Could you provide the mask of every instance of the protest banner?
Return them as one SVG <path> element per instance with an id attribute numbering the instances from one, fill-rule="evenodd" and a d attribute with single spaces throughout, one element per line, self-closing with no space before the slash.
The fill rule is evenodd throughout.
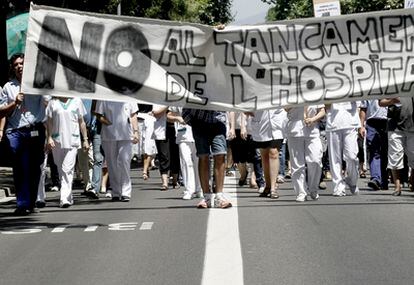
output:
<path id="1" fill-rule="evenodd" d="M 115 101 L 130 98 L 160 104 L 219 110 L 259 110 L 291 105 L 312 104 L 402 96 L 412 96 L 414 79 L 414 12 L 410 9 L 275 22 L 250 26 L 231 26 L 218 30 L 204 25 L 80 12 L 41 6 L 31 6 L 22 89 L 29 94 L 64 96 L 72 96 Z"/>

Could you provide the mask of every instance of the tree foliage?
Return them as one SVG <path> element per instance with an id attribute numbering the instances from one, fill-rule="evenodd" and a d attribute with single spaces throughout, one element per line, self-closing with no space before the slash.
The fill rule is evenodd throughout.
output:
<path id="1" fill-rule="evenodd" d="M 270 5 L 266 19 L 269 21 L 301 18 L 314 17 L 313 6 L 313 0 L 260 0 Z M 404 0 L 372 0 L 368 1 L 360 0 L 340 0 L 341 8 L 341 14 L 348 14 L 365 12 L 386 10 L 400 8 L 404 8 Z"/>
<path id="2" fill-rule="evenodd" d="M 118 0 L 35 0 L 35 4 L 52 6 L 78 10 L 110 14 L 116 14 L 118 5 L 120 2 L 123 15 L 181 21 L 194 22 L 212 25 L 219 23 L 225 24 L 231 21 L 233 18 L 230 11 L 231 9 L 232 0 L 130 0 L 126 1 Z M 11 9 L 8 14 L 17 14 L 28 10 L 30 0 L 7 0 Z"/>

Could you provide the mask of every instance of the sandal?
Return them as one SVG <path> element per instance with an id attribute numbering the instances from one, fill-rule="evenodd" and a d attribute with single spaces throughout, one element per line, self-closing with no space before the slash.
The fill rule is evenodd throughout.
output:
<path id="1" fill-rule="evenodd" d="M 163 191 L 167 191 L 168 189 L 168 185 L 162 185 L 160 190 Z"/>
<path id="2" fill-rule="evenodd" d="M 278 199 L 279 197 L 279 195 L 277 189 L 273 189 L 275 190 L 271 190 L 270 193 L 270 198 L 273 199 Z"/>
<path id="3" fill-rule="evenodd" d="M 143 172 L 142 176 L 143 180 L 148 180 L 149 176 L 149 173 Z"/>
<path id="4" fill-rule="evenodd" d="M 401 196 L 401 190 L 395 190 L 394 193 L 393 191 L 391 195 L 394 196 Z"/>

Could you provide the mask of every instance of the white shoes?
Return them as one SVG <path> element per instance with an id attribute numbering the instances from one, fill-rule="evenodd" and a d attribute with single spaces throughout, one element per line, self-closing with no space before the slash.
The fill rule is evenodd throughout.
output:
<path id="1" fill-rule="evenodd" d="M 297 195 L 296 200 L 296 202 L 305 202 L 306 200 L 307 195 L 303 193 L 299 193 L 301 194 Z"/>
<path id="2" fill-rule="evenodd" d="M 335 197 L 342 197 L 346 196 L 345 190 L 339 190 L 341 191 L 334 192 L 333 195 Z"/>
<path id="3" fill-rule="evenodd" d="M 50 188 L 50 191 L 53 192 L 58 192 L 59 191 L 59 187 L 55 186 L 54 186 Z"/>
<path id="4" fill-rule="evenodd" d="M 192 198 L 192 194 L 189 192 L 185 191 L 183 196 L 182 199 L 185 200 L 191 200 Z"/>

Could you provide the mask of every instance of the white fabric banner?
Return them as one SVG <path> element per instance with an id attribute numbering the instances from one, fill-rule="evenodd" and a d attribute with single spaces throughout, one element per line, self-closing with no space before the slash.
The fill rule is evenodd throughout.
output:
<path id="1" fill-rule="evenodd" d="M 371 13 L 277 22 L 251 26 L 231 26 L 219 31 L 204 25 L 88 13 L 32 5 L 30 13 L 22 91 L 29 94 L 64 96 L 76 96 L 106 100 L 124 100 L 130 98 L 158 104 L 220 110 L 248 110 L 269 109 L 278 106 L 325 103 L 401 96 L 412 96 L 414 79 L 414 10 L 406 9 Z"/>

